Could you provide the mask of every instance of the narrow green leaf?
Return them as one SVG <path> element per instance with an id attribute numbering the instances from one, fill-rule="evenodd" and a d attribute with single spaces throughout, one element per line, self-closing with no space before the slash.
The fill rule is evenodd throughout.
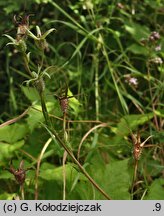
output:
<path id="1" fill-rule="evenodd" d="M 9 35 L 5 34 L 2 36 L 4 36 L 11 40 L 14 45 L 16 42 L 16 40 L 12 37 Z"/>
<path id="2" fill-rule="evenodd" d="M 55 31 L 55 28 L 52 28 L 50 29 L 44 33 L 41 37 L 41 39 L 45 39 L 51 32 Z"/>

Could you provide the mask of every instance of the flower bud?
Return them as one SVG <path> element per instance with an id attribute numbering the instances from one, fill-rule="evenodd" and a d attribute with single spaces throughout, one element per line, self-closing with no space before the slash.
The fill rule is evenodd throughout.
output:
<path id="1" fill-rule="evenodd" d="M 29 29 L 29 16 L 31 15 L 27 15 L 23 17 L 19 16 L 17 20 L 17 18 L 18 17 L 14 16 L 14 21 L 17 26 L 18 26 L 17 31 L 17 40 L 18 42 L 23 39 L 26 38 L 27 34 L 27 29 Z"/>
<path id="2" fill-rule="evenodd" d="M 151 33 L 149 37 L 149 41 L 156 41 L 160 39 L 160 34 L 157 32 L 155 31 Z"/>
<path id="3" fill-rule="evenodd" d="M 18 51 L 23 52 L 21 53 L 25 53 L 27 49 L 27 46 L 24 40 L 20 39 L 22 40 L 19 40 L 18 44 L 17 42 L 17 47 Z"/>
<path id="4" fill-rule="evenodd" d="M 34 83 L 34 85 L 39 93 L 39 94 L 43 92 L 45 88 L 45 84 L 43 78 L 41 78 L 37 79 Z"/>

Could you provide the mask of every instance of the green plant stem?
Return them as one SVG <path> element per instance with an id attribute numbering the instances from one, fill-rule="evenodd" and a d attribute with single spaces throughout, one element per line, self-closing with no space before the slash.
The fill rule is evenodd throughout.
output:
<path id="1" fill-rule="evenodd" d="M 67 153 L 68 152 L 64 151 L 63 158 L 63 200 L 66 200 L 66 165 L 65 167 L 67 157 Z"/>
<path id="2" fill-rule="evenodd" d="M 147 70 L 148 74 L 149 82 L 148 81 L 150 95 L 152 103 L 150 104 L 152 104 L 152 108 L 154 116 L 154 121 L 157 131 L 159 131 L 159 126 L 157 116 L 155 112 L 156 108 L 155 107 L 153 95 L 152 90 L 151 82 L 150 77 L 151 77 L 150 70 L 149 61 L 147 64 Z"/>
<path id="3" fill-rule="evenodd" d="M 65 165 L 68 153 L 66 152 L 68 151 L 64 151 L 63 158 L 63 200 L 66 200 L 66 167 Z M 64 142 L 67 143 L 68 141 L 68 135 L 66 129 L 66 113 L 63 113 L 63 128 L 64 138 Z"/>
<path id="4" fill-rule="evenodd" d="M 122 108 L 125 114 L 129 113 L 129 110 L 127 105 L 121 93 L 120 94 L 120 90 L 116 81 L 114 74 L 115 72 L 112 65 L 110 60 L 109 59 L 109 58 L 106 48 L 104 44 L 104 40 L 101 34 L 100 33 L 101 39 L 103 42 L 102 52 L 107 62 L 107 65 L 113 81 L 114 85 L 120 101 Z"/>
<path id="5" fill-rule="evenodd" d="M 20 185 L 21 198 L 21 200 L 24 200 L 25 199 L 24 194 L 24 184 Z"/>
<path id="6" fill-rule="evenodd" d="M 138 164 L 138 160 L 135 160 L 134 167 L 134 171 L 132 180 L 131 193 L 132 200 L 133 200 L 133 196 L 135 183 L 137 178 L 137 174 Z"/>
<path id="7" fill-rule="evenodd" d="M 47 131 L 51 134 L 52 138 L 57 140 L 60 144 L 65 150 L 72 159 L 78 166 L 81 171 L 88 179 L 101 194 L 108 199 L 110 200 L 112 199 L 108 196 L 109 195 L 105 193 L 99 186 L 91 177 L 86 171 L 83 167 L 75 157 L 72 152 L 67 146 L 61 139 L 58 135 L 56 131 L 55 131 L 53 127 L 50 119 L 48 113 L 45 102 L 44 97 L 43 91 L 42 93 L 40 93 L 41 100 L 41 104 L 43 113 L 46 123 L 46 127 Z"/>
<path id="8" fill-rule="evenodd" d="M 66 113 L 64 113 L 63 116 L 63 128 L 64 136 L 64 140 L 67 144 L 68 139 L 68 135 L 66 129 L 66 125 L 67 121 L 66 116 L 67 118 Z"/>
<path id="9" fill-rule="evenodd" d="M 75 157 L 72 152 L 65 144 L 60 138 L 56 132 L 55 130 L 51 130 L 51 134 L 54 139 L 54 135 L 56 139 L 66 151 L 68 154 L 72 159 L 78 166 L 81 171 L 88 179 L 101 194 L 109 200 L 111 200 L 111 199 L 108 194 L 105 193 L 99 186 L 91 177 L 86 171 L 83 167 Z"/>
<path id="10" fill-rule="evenodd" d="M 35 185 L 35 200 L 38 200 L 38 180 L 40 168 L 41 161 L 45 152 L 52 140 L 52 138 L 49 138 L 47 142 L 44 144 L 43 149 L 42 149 L 40 154 L 37 160 L 36 176 Z"/>
<path id="11" fill-rule="evenodd" d="M 44 96 L 44 92 L 42 91 L 43 92 L 39 92 L 40 97 L 41 101 L 41 103 L 43 115 L 45 119 L 46 125 L 51 128 L 52 128 L 52 124 L 48 113 L 46 105 Z"/>
<path id="12" fill-rule="evenodd" d="M 95 59 L 95 98 L 96 112 L 96 120 L 99 121 L 99 88 L 98 73 L 98 59 L 96 54 Z"/>
<path id="13" fill-rule="evenodd" d="M 29 74 L 32 78 L 32 73 L 29 66 L 27 55 L 26 53 L 22 53 L 23 57 L 24 65 L 26 70 Z"/>

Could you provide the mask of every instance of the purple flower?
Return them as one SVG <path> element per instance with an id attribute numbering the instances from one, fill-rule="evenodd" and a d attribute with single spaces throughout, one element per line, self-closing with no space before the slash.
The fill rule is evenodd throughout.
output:
<path id="1" fill-rule="evenodd" d="M 151 33 L 149 37 L 149 41 L 155 41 L 160 39 L 160 34 L 158 32 L 155 31 L 151 32 Z"/>
<path id="2" fill-rule="evenodd" d="M 138 86 L 138 82 L 137 78 L 133 77 L 129 74 L 126 74 L 125 77 L 125 82 L 126 82 L 131 86 L 135 87 L 136 89 Z"/>
<path id="3" fill-rule="evenodd" d="M 161 49 L 161 45 L 159 45 L 155 47 L 155 51 L 160 51 Z"/>

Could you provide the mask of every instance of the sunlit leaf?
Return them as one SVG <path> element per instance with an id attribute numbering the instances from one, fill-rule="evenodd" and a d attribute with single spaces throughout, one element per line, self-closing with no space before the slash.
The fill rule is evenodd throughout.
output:
<path id="1" fill-rule="evenodd" d="M 24 144 L 24 140 L 22 140 L 11 144 L 7 143 L 0 142 L 1 150 L 0 157 L 0 161 L 5 160 L 3 159 L 13 158 L 11 157 L 15 154 L 16 150 L 20 149 Z"/>
<path id="2" fill-rule="evenodd" d="M 20 124 L 16 123 L 14 124 L 5 126 L 1 128 L 0 129 L 0 141 L 3 141 L 9 143 L 14 143 L 18 141 L 19 140 L 24 139 L 25 135 L 29 132 L 27 125 L 23 124 Z"/>
<path id="3" fill-rule="evenodd" d="M 51 166 L 51 168 L 45 167 L 47 168 L 44 168 L 44 164 L 43 163 L 42 168 L 40 174 L 40 176 L 42 179 L 49 180 L 63 181 L 63 168 L 62 166 L 58 167 L 55 167 Z M 78 170 L 76 170 L 74 166 L 70 163 L 66 164 L 65 168 L 66 172 L 66 176 L 67 180 L 71 181 L 75 180 L 74 179 L 78 174 Z M 81 173 L 80 178 L 81 179 L 86 180 L 86 179 Z"/>

